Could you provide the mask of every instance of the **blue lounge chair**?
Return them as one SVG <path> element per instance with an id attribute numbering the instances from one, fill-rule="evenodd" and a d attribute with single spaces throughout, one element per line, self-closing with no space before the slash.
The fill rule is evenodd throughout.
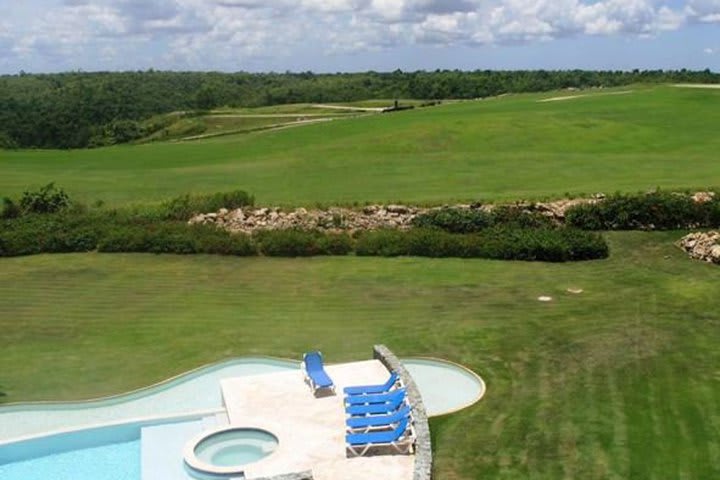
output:
<path id="1" fill-rule="evenodd" d="M 310 385 L 313 390 L 313 393 L 316 394 L 320 391 L 325 390 L 329 390 L 335 393 L 335 386 L 332 380 L 324 370 L 322 354 L 318 351 L 304 353 L 302 367 L 306 382 Z"/>
<path id="2" fill-rule="evenodd" d="M 408 417 L 400 421 L 395 429 L 387 431 L 363 433 L 353 434 L 355 433 L 346 434 L 346 449 L 348 456 L 362 456 L 372 450 L 381 449 L 391 449 L 398 453 L 409 453 L 414 442 L 414 433 Z"/>
<path id="3" fill-rule="evenodd" d="M 383 430 L 395 428 L 400 421 L 410 416 L 411 412 L 411 408 L 409 405 L 405 405 L 394 413 L 389 415 L 379 415 L 359 417 L 351 417 L 346 420 L 346 426 L 349 433 L 353 433 L 355 431 L 360 431 L 365 432 L 373 430 Z"/>
<path id="4" fill-rule="evenodd" d="M 348 396 L 360 395 L 377 394 L 389 392 L 396 383 L 398 383 L 399 378 L 396 372 L 392 372 L 387 382 L 381 385 L 372 385 L 356 386 L 344 387 L 344 394 Z"/>
<path id="5" fill-rule="evenodd" d="M 393 413 L 401 407 L 406 400 L 406 395 L 404 390 L 399 390 L 389 394 L 387 403 L 356 405 L 346 406 L 346 413 L 351 416 L 372 415 L 384 415 Z"/>
<path id="6" fill-rule="evenodd" d="M 385 403 L 391 400 L 396 393 L 397 392 L 401 391 L 405 392 L 405 389 L 399 389 L 392 392 L 385 393 L 374 395 L 360 395 L 356 396 L 346 397 L 345 400 L 346 405 L 359 405 L 370 404 Z"/>

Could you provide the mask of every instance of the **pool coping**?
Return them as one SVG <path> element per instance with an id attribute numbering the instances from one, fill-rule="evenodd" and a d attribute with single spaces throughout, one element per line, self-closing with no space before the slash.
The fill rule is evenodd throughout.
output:
<path id="1" fill-rule="evenodd" d="M 165 386 L 184 377 L 196 374 L 203 370 L 218 369 L 231 365 L 240 361 L 255 360 L 269 360 L 292 363 L 296 364 L 300 367 L 301 361 L 280 357 L 261 355 L 256 356 L 240 357 L 233 357 L 228 359 L 206 364 L 178 374 L 153 384 L 124 392 L 111 395 L 80 400 L 73 400 L 63 401 L 49 400 L 25 402 L 13 402 L 4 404 L 0 404 L 0 414 L 13 409 L 52 406 L 82 407 L 90 403 L 105 402 L 110 402 L 114 400 L 123 400 L 123 397 L 127 397 L 143 393 L 147 391 Z"/>

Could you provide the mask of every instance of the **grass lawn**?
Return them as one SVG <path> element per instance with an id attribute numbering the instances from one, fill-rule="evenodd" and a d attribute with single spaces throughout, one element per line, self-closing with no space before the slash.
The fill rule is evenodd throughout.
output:
<path id="1" fill-rule="evenodd" d="M 375 115 L 272 132 L 257 133 L 176 144 L 165 143 L 76 151 L 0 151 L 0 195 L 19 195 L 24 189 L 54 181 L 80 200 L 91 202 L 101 199 L 110 204 L 157 201 L 188 192 L 216 192 L 241 188 L 255 194 L 259 203 L 290 205 L 343 202 L 390 201 L 441 203 L 454 200 L 535 198 L 573 193 L 632 191 L 663 187 L 672 188 L 720 186 L 717 153 L 720 149 L 720 108 L 720 91 L 661 87 L 633 87 L 632 95 L 595 95 L 567 101 L 539 103 L 538 99 L 564 95 L 568 92 L 510 96 L 490 100 L 458 103 L 391 114 Z"/>
<path id="2" fill-rule="evenodd" d="M 488 383 L 487 398 L 470 409 L 431 421 L 438 480 L 489 478 L 580 479 L 618 479 L 719 478 L 720 468 L 720 320 L 717 313 L 720 268 L 689 260 L 672 244 L 682 233 L 608 233 L 613 255 L 609 260 L 570 264 L 551 264 L 465 260 L 346 258 L 284 259 L 81 254 L 26 257 L 0 260 L 0 380 L 11 401 L 82 398 L 115 393 L 147 385 L 202 364 L 234 356 L 261 354 L 298 358 L 305 349 L 321 348 L 330 362 L 368 358 L 373 343 L 383 342 L 402 356 L 431 355 L 463 363 L 481 374 Z M 539 295 L 552 295 L 556 300 L 546 304 L 536 301 Z M 566 293 L 568 286 L 585 289 L 579 296 Z"/>

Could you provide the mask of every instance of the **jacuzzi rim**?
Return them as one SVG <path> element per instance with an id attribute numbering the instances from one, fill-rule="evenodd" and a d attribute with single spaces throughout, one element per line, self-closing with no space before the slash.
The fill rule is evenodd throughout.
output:
<path id="1" fill-rule="evenodd" d="M 252 465 L 265 460 L 273 455 L 277 450 L 280 444 L 279 439 L 275 434 L 262 427 L 252 426 L 224 426 L 204 431 L 189 440 L 185 446 L 183 453 L 185 463 L 190 467 L 200 472 L 220 475 L 235 474 L 242 474 L 247 466 Z M 275 439 L 277 446 L 274 451 L 256 461 L 232 466 L 223 467 L 202 461 L 195 453 L 195 449 L 204 441 L 214 436 L 221 434 L 236 431 L 254 431 L 264 433 L 271 436 Z"/>
<path id="2" fill-rule="evenodd" d="M 487 391 L 487 385 L 482 377 L 470 368 L 462 364 L 445 359 L 429 356 L 414 356 L 412 357 L 405 357 L 401 359 L 401 363 L 415 360 L 426 361 L 434 363 L 443 363 L 451 366 L 456 367 L 465 372 L 470 376 L 475 378 L 480 386 L 480 391 L 476 398 L 456 408 L 427 416 L 431 418 L 435 418 L 453 414 L 461 411 L 469 407 L 474 405 L 484 398 Z"/>

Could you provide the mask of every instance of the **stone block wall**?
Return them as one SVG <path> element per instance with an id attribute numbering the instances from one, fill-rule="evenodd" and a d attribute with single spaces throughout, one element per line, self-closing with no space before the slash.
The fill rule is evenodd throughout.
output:
<path id="1" fill-rule="evenodd" d="M 427 413 L 418 388 L 410 374 L 393 352 L 383 345 L 375 345 L 374 350 L 374 358 L 380 361 L 391 371 L 395 371 L 400 377 L 407 390 L 408 399 L 411 403 L 416 434 L 415 457 L 413 480 L 432 480 L 432 460 L 431 439 Z"/>

